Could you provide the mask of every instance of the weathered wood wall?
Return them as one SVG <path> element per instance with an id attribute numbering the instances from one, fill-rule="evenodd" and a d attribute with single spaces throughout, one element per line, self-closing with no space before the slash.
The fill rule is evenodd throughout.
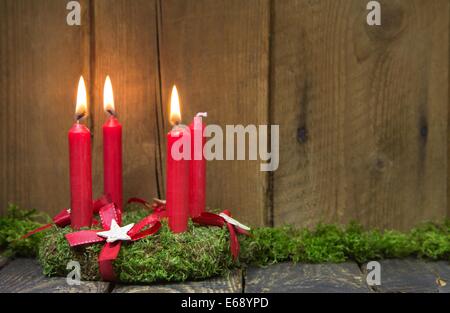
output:
<path id="1" fill-rule="evenodd" d="M 110 75 L 112 80 L 116 106 L 120 121 L 123 127 L 123 162 L 124 200 L 134 195 L 147 199 L 158 195 L 158 186 L 159 178 L 162 174 L 158 169 L 158 131 L 157 110 L 159 103 L 157 99 L 159 91 L 157 34 L 156 19 L 156 2 L 145 0 L 109 0 L 105 1 L 93 1 L 91 5 L 92 24 L 94 29 L 92 33 L 94 37 L 92 41 L 93 64 L 94 132 L 94 159 L 93 166 L 95 170 L 94 178 L 95 194 L 101 194 L 103 187 L 103 159 L 102 126 L 107 119 L 103 109 L 103 87 L 106 75 Z"/>
<path id="2" fill-rule="evenodd" d="M 171 86 L 176 83 L 179 88 L 185 118 L 190 119 L 197 112 L 207 111 L 209 115 L 205 121 L 219 125 L 252 124 L 268 124 L 268 75 L 269 53 L 269 27 L 270 9 L 268 1 L 252 0 L 222 0 L 176 1 L 161 1 L 160 16 L 162 103 L 167 104 L 170 97 Z M 240 218 L 258 225 L 264 224 L 266 219 L 267 174 L 259 171 L 260 161 L 213 161 L 208 164 L 208 204 L 214 207 L 232 208 Z M 164 121 L 168 120 L 168 106 L 163 104 Z"/>
<path id="3" fill-rule="evenodd" d="M 419 221 L 436 218 L 446 214 L 448 94 L 448 1 L 435 0 L 431 1 L 382 1 L 382 27 L 367 26 L 365 1 L 331 1 L 275 1 L 274 8 L 271 79 L 273 122 L 281 125 L 281 162 L 279 170 L 274 173 L 274 219 L 276 223 L 314 223 L 320 220 L 346 222 L 353 219 L 372 225 L 405 228 Z"/>
<path id="4" fill-rule="evenodd" d="M 86 31 L 88 26 L 78 27 L 69 27 L 66 23 L 66 6 L 60 1 L 32 1 L 0 0 L 0 138 L 0 169 L 1 173 L 0 194 L 0 210 L 4 210 L 9 201 L 28 207 L 34 207 L 54 213 L 59 209 L 68 205 L 69 189 L 67 131 L 73 121 L 73 108 L 76 91 L 76 82 L 81 74 L 88 78 L 89 66 L 89 50 Z M 84 4 L 83 25 L 87 25 L 87 6 Z"/>
<path id="5" fill-rule="evenodd" d="M 216 161 L 208 163 L 208 204 L 213 207 L 232 208 L 238 218 L 252 225 L 312 225 L 320 221 L 344 223 L 354 219 L 366 225 L 405 229 L 423 220 L 442 218 L 448 213 L 448 164 L 449 17 L 449 0 L 382 0 L 382 26 L 371 27 L 366 24 L 366 0 L 82 0 L 82 26 L 67 26 L 65 0 L 0 0 L 0 168 L 1 174 L 0 211 L 10 202 L 54 213 L 69 204 L 67 132 L 72 122 L 78 76 L 83 74 L 89 86 L 90 114 L 88 122 L 93 134 L 93 176 L 96 196 L 102 192 L 102 149 L 101 128 L 105 118 L 102 107 L 102 87 L 107 73 L 112 78 L 117 110 L 124 129 L 124 198 L 164 196 L 165 134 L 168 130 L 167 111 L 171 85 L 177 83 L 180 93 L 184 120 L 188 121 L 198 111 L 208 111 L 207 123 L 221 124 L 280 124 L 280 167 L 273 173 L 259 172 L 260 161 Z"/>

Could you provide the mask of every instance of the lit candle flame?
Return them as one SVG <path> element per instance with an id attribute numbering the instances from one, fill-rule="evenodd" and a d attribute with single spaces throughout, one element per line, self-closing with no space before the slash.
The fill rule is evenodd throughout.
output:
<path id="1" fill-rule="evenodd" d="M 172 125 L 176 125 L 180 123 L 181 121 L 180 103 L 177 89 L 175 85 L 174 84 L 171 95 L 170 110 L 170 114 L 169 118 L 170 122 Z"/>
<path id="2" fill-rule="evenodd" d="M 109 76 L 107 76 L 105 81 L 104 88 L 103 96 L 104 104 L 104 110 L 112 115 L 116 114 L 115 113 L 114 99 L 112 85 L 111 80 Z"/>
<path id="3" fill-rule="evenodd" d="M 84 80 L 82 76 L 81 76 L 79 81 L 77 93 L 77 98 L 75 114 L 76 115 L 76 119 L 79 120 L 85 116 L 87 115 L 87 99 L 86 88 Z"/>

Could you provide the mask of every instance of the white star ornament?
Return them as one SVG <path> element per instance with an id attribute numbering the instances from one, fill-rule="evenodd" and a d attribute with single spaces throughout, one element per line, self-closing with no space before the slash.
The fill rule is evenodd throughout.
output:
<path id="1" fill-rule="evenodd" d="M 134 225 L 134 223 L 126 225 L 127 226 L 120 227 L 115 220 L 116 219 L 112 219 L 111 224 L 110 230 L 106 231 L 98 232 L 97 235 L 101 237 L 106 238 L 106 242 L 111 243 L 112 243 L 118 240 L 124 241 L 128 241 L 132 238 L 127 234 L 131 229 Z"/>

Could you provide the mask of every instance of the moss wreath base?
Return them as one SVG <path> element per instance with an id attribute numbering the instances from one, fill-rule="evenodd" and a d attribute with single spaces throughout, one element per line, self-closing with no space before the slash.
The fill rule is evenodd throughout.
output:
<path id="1" fill-rule="evenodd" d="M 158 233 L 134 242 L 123 242 L 118 256 L 113 265 L 118 281 L 128 283 L 151 283 L 159 281 L 163 282 L 201 279 L 224 274 L 235 265 L 230 254 L 228 246 L 228 234 L 226 228 L 210 227 L 200 227 L 190 224 L 189 231 L 179 234 L 173 234 L 164 221 L 162 226 Z M 70 260 L 79 261 L 81 268 L 81 280 L 100 280 L 97 258 L 104 243 L 100 243 L 73 248 L 70 247 L 64 235 L 73 231 L 70 227 L 59 229 L 54 227 L 41 242 L 38 257 L 45 275 L 52 276 L 67 276 L 66 266 Z M 125 214 L 124 225 L 131 222 Z"/>
<path id="2" fill-rule="evenodd" d="M 164 222 L 158 233 L 132 243 L 123 243 L 114 267 L 118 281 L 129 283 L 145 283 L 196 280 L 222 275 L 234 268 L 248 265 L 261 266 L 286 261 L 312 263 L 336 263 L 352 260 L 359 263 L 386 258 L 418 257 L 433 260 L 450 260 L 450 220 L 442 223 L 425 223 L 405 233 L 394 231 L 366 230 L 353 222 L 347 226 L 326 225 L 322 224 L 311 230 L 286 227 L 269 228 L 269 227 L 256 228 L 252 230 L 252 237 L 239 236 L 241 250 L 238 261 L 233 261 L 229 248 L 229 234 L 226 228 L 198 226 L 190 223 L 188 232 L 180 234 L 172 234 Z M 21 241 L 20 236 L 50 220 L 32 210 L 21 210 L 11 204 L 6 215 L 0 218 L 0 248 L 6 256 L 37 256 L 43 267 L 44 274 L 51 276 L 67 276 L 66 264 L 73 259 L 80 263 L 82 280 L 100 280 L 97 259 L 103 244 L 99 243 L 71 249 L 63 235 L 72 231 L 69 226 L 63 229 L 55 227 Z M 131 205 L 126 208 L 123 218 L 123 225 L 137 221 L 150 213 L 138 206 Z"/>

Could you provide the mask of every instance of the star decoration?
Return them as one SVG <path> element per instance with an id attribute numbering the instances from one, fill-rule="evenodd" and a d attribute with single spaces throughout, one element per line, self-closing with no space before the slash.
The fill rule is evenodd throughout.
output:
<path id="1" fill-rule="evenodd" d="M 110 230 L 106 231 L 98 232 L 97 235 L 101 237 L 106 238 L 106 242 L 111 243 L 112 243 L 118 240 L 126 241 L 131 240 L 131 237 L 127 235 L 127 234 L 134 225 L 134 223 L 126 225 L 127 226 L 120 227 L 114 219 L 111 220 L 111 225 Z"/>
<path id="2" fill-rule="evenodd" d="M 225 221 L 226 221 L 231 224 L 239 227 L 245 230 L 249 231 L 250 229 L 249 227 L 241 223 L 227 215 L 223 213 L 221 213 L 218 215 L 225 219 Z"/>

